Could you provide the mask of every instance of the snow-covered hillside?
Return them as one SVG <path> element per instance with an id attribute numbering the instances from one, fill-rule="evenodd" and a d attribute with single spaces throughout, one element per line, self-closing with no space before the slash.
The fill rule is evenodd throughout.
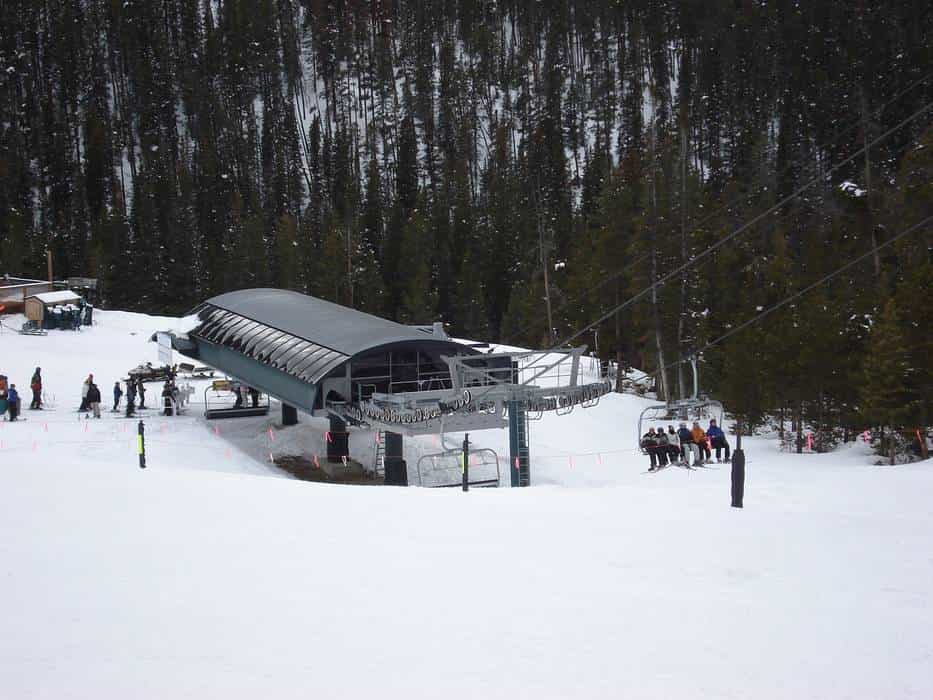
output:
<path id="1" fill-rule="evenodd" d="M 95 326 L 78 334 L 53 331 L 45 338 L 0 334 L 0 371 L 26 391 L 33 368 L 40 365 L 57 407 L 40 413 L 26 410 L 23 423 L 0 425 L 0 698 L 306 698 L 310 697 L 473 698 L 933 698 L 933 554 L 932 472 L 927 464 L 876 468 L 861 443 L 827 455 L 781 454 L 774 439 L 749 438 L 745 510 L 729 508 L 729 469 L 644 473 L 648 460 L 634 452 L 635 420 L 645 402 L 632 396 L 608 395 L 596 408 L 545 418 L 532 428 L 532 488 L 471 491 L 327 486 L 298 481 L 268 464 L 268 452 L 323 451 L 322 426 L 303 416 L 301 425 L 281 430 L 275 409 L 269 418 L 206 424 L 193 409 L 178 419 L 147 415 L 149 469 L 137 468 L 133 422 L 105 412 L 101 421 L 77 419 L 81 380 L 92 371 L 106 396 L 115 379 L 143 360 L 156 361 L 151 331 L 178 327 L 178 320 L 102 311 Z M 473 434 L 477 443 L 507 455 L 507 433 Z M 410 458 L 437 450 L 436 438 L 409 442 Z M 369 448 L 366 434 L 351 437 L 361 459 Z"/>

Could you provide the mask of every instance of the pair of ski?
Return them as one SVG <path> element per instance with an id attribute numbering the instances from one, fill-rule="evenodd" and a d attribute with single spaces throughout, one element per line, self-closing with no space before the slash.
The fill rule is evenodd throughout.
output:
<path id="1" fill-rule="evenodd" d="M 675 463 L 673 464 L 667 464 L 642 472 L 642 474 L 655 474 L 671 466 L 675 466 L 687 470 L 706 469 L 717 470 L 719 467 L 703 464 L 690 465 L 682 463 Z"/>

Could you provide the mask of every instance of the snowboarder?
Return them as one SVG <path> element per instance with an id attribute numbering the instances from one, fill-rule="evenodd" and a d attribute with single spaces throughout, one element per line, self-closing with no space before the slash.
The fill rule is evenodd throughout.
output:
<path id="1" fill-rule="evenodd" d="M 725 462 L 730 462 L 730 446 L 722 429 L 717 424 L 715 419 L 711 419 L 709 427 L 706 432 L 711 442 L 712 447 L 716 449 L 716 456 L 717 464 L 721 462 L 720 456 L 723 447 L 725 451 Z"/>
<path id="2" fill-rule="evenodd" d="M 19 413 L 19 396 L 15 384 L 11 384 L 6 396 L 7 404 L 7 408 L 10 416 L 9 421 L 16 421 Z"/>
<path id="3" fill-rule="evenodd" d="M 710 459 L 711 453 L 707 441 L 707 437 L 706 433 L 699 424 L 699 423 L 695 421 L 691 432 L 692 433 L 693 441 L 696 446 L 699 453 L 699 463 L 701 464 Z"/>
<path id="4" fill-rule="evenodd" d="M 32 400 L 30 406 L 31 410 L 42 410 L 42 402 L 41 398 L 42 392 L 41 368 L 36 367 L 34 374 L 32 377 L 30 387 L 32 391 Z"/>
<path id="5" fill-rule="evenodd" d="M 693 459 L 694 465 L 699 459 L 699 455 L 697 447 L 694 442 L 692 433 L 687 427 L 685 423 L 680 423 L 677 435 L 680 443 L 680 455 L 682 464 L 688 466 L 690 462 L 687 452 L 693 453 Z"/>
<path id="6" fill-rule="evenodd" d="M 93 416 L 99 420 L 101 417 L 100 407 L 101 395 L 100 391 L 95 383 L 91 382 L 88 389 L 87 400 L 88 406 L 92 412 Z"/>
<path id="7" fill-rule="evenodd" d="M 113 408 L 113 412 L 117 412 L 119 408 L 120 401 L 124 393 L 120 385 L 119 381 L 115 381 L 113 389 L 113 397 L 114 401 Z"/>
<path id="8" fill-rule="evenodd" d="M 640 447 L 648 453 L 650 460 L 650 464 L 649 471 L 655 471 L 658 467 L 658 458 L 657 451 L 658 443 L 654 428 L 650 427 L 647 433 L 642 438 L 640 442 Z"/>

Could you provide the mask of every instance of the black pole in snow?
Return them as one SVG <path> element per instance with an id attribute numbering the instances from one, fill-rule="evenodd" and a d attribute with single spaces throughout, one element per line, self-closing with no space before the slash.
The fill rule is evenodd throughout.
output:
<path id="1" fill-rule="evenodd" d="M 138 424 L 138 444 L 139 464 L 140 468 L 144 469 L 146 468 L 145 447 L 145 440 L 144 423 L 140 420 Z"/>
<path id="2" fill-rule="evenodd" d="M 462 490 L 466 493 L 469 489 L 469 435 L 468 432 L 465 436 L 463 443 L 463 454 L 462 477 Z"/>
<path id="3" fill-rule="evenodd" d="M 739 419 L 736 424 L 737 441 L 735 450 L 732 457 L 731 482 L 732 487 L 731 492 L 732 499 L 731 506 L 737 508 L 743 508 L 745 473 L 745 459 L 744 452 L 741 447 L 741 420 Z"/>

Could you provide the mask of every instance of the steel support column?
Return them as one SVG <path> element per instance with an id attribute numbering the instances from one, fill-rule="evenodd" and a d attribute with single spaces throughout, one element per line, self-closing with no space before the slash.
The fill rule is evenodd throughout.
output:
<path id="1" fill-rule="evenodd" d="M 523 402 L 517 401 L 508 401 L 507 406 L 509 419 L 510 453 L 509 468 L 511 487 L 529 486 L 530 482 L 530 460 L 527 413 Z"/>

